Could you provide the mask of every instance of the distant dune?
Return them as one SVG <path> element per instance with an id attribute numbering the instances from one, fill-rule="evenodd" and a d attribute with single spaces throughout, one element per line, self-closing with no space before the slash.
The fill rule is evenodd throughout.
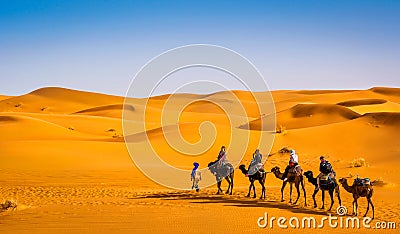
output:
<path id="1" fill-rule="evenodd" d="M 354 100 L 350 100 L 342 102 L 337 103 L 337 105 L 339 105 L 347 107 L 351 107 L 365 105 L 371 105 L 382 104 L 387 102 L 387 100 L 381 99 L 358 99 Z"/>
<path id="2" fill-rule="evenodd" d="M 1 95 L 0 96 L 0 101 L 10 98 L 11 98 L 11 96 Z"/>
<path id="3" fill-rule="evenodd" d="M 43 88 L 36 90 L 24 95 L 13 97 L 0 101 L 0 111 L 24 112 L 37 113 L 71 113 L 90 108 L 118 103 L 123 103 L 123 98 L 121 97 L 107 95 L 61 88 L 50 87 L 48 88 Z"/>
<path id="4" fill-rule="evenodd" d="M 364 119 L 369 122 L 368 123 L 378 126 L 387 125 L 385 126 L 391 127 L 400 128 L 400 112 L 378 112 L 376 113 L 368 113 L 363 115 L 360 119 Z"/>
<path id="5" fill-rule="evenodd" d="M 131 111 L 135 111 L 135 109 L 132 105 L 114 104 L 112 105 L 108 105 L 95 107 L 82 110 L 74 113 L 75 114 L 81 114 L 93 116 L 99 116 L 115 118 L 121 118 L 123 110 Z"/>
<path id="6" fill-rule="evenodd" d="M 391 95 L 400 96 L 400 89 L 398 88 L 381 87 L 373 87 L 375 88 L 371 88 L 370 90 L 376 93 L 378 93 L 386 95 Z"/>
<path id="7" fill-rule="evenodd" d="M 289 129 L 293 129 L 311 127 L 330 124 L 355 119 L 361 115 L 345 107 L 340 106 L 333 104 L 298 104 L 286 110 L 277 113 L 276 118 L 278 127 L 283 127 L 288 130 Z M 261 123 L 260 119 L 249 122 L 249 126 L 251 130 L 261 130 Z M 263 121 L 264 123 L 268 123 L 268 121 Z M 268 116 L 262 118 L 270 118 Z"/>
<path id="8" fill-rule="evenodd" d="M 346 93 L 356 91 L 354 90 L 302 90 L 298 91 L 293 91 L 293 93 L 307 95 L 324 94 L 331 94 L 342 93 Z"/>

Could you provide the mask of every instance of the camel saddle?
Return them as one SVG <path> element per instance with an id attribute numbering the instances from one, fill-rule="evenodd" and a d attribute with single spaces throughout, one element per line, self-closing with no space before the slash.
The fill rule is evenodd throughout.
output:
<path id="1" fill-rule="evenodd" d="M 290 166 L 289 173 L 296 174 L 299 176 L 300 175 L 301 175 L 303 170 L 302 169 L 298 163 L 298 165 L 291 167 Z"/>
<path id="2" fill-rule="evenodd" d="M 319 179 L 321 185 L 325 184 L 326 185 L 330 185 L 328 184 L 334 183 L 334 182 L 329 174 L 323 174 Z"/>
<path id="3" fill-rule="evenodd" d="M 354 185 L 359 186 L 361 186 L 372 185 L 370 179 L 368 178 L 358 178 L 354 179 Z"/>

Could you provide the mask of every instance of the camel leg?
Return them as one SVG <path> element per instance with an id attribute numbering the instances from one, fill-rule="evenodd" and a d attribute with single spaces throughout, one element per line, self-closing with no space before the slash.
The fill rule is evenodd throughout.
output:
<path id="1" fill-rule="evenodd" d="M 353 194 L 354 199 L 353 204 L 354 204 L 353 211 L 353 215 L 354 213 L 357 217 L 358 215 L 358 197 L 354 195 Z"/>
<path id="2" fill-rule="evenodd" d="M 333 199 L 334 195 L 334 193 L 333 195 L 334 191 L 335 190 L 331 189 L 330 188 L 329 193 L 331 200 L 331 204 L 329 209 L 327 210 L 330 211 L 331 211 L 332 207 L 334 203 L 334 197 Z"/>
<path id="3" fill-rule="evenodd" d="M 356 200 L 356 215 L 357 217 L 359 213 L 358 210 L 358 200 Z"/>
<path id="4" fill-rule="evenodd" d="M 304 196 L 304 205 L 307 206 L 307 204 L 306 193 L 303 179 L 301 179 L 301 184 Z"/>
<path id="5" fill-rule="evenodd" d="M 256 194 L 254 182 L 253 183 L 253 198 L 256 198 Z"/>
<path id="6" fill-rule="evenodd" d="M 217 194 L 219 194 L 223 192 L 221 188 L 221 183 L 223 182 L 219 181 L 217 183 L 218 190 Z"/>
<path id="7" fill-rule="evenodd" d="M 285 201 L 284 200 L 284 189 L 286 185 L 287 182 L 283 182 L 283 184 L 281 188 L 281 202 Z"/>
<path id="8" fill-rule="evenodd" d="M 233 175 L 232 173 L 231 182 L 231 188 L 230 195 L 232 195 L 233 191 L 234 180 Z"/>
<path id="9" fill-rule="evenodd" d="M 374 206 L 372 202 L 371 198 L 367 198 L 368 204 L 366 212 L 363 217 L 367 217 L 366 216 L 369 210 L 370 205 L 371 203 L 372 210 L 373 216 L 372 214 L 372 219 L 374 219 Z"/>
<path id="10" fill-rule="evenodd" d="M 370 202 L 368 198 L 367 197 L 367 201 L 368 205 L 367 203 L 367 208 L 365 213 L 363 217 L 367 217 L 366 216 L 369 210 L 370 206 Z"/>
<path id="11" fill-rule="evenodd" d="M 297 195 L 296 201 L 292 204 L 297 204 L 298 200 L 299 200 L 300 194 L 299 184 L 296 184 L 298 185 L 294 187 L 296 187 Z"/>
<path id="12" fill-rule="evenodd" d="M 321 209 L 324 209 L 324 203 L 325 195 L 325 191 L 321 189 L 322 193 L 322 205 Z"/>
<path id="13" fill-rule="evenodd" d="M 372 200 L 370 197 L 369 201 L 371 205 L 372 209 L 372 214 L 373 212 L 372 219 L 374 219 L 374 206 L 372 202 Z"/>
<path id="14" fill-rule="evenodd" d="M 317 205 L 315 197 L 319 190 L 314 190 L 313 195 L 312 193 L 312 197 L 314 202 L 314 208 L 318 207 L 317 206 Z"/>
<path id="15" fill-rule="evenodd" d="M 247 195 L 246 196 L 246 197 L 250 197 L 251 187 L 252 189 L 253 183 L 254 182 L 250 182 L 249 190 Z"/>
<path id="16" fill-rule="evenodd" d="M 290 198 L 289 203 L 292 203 L 292 185 L 294 184 L 290 183 Z"/>
<path id="17" fill-rule="evenodd" d="M 339 185 L 336 185 L 336 193 L 338 197 L 339 205 L 342 206 L 342 204 L 340 194 Z"/>
<path id="18" fill-rule="evenodd" d="M 228 183 L 228 188 L 226 192 L 225 193 L 225 194 L 229 194 L 230 189 L 231 185 L 231 181 L 230 181 L 229 177 L 225 177 L 225 179 Z"/>
<path id="19" fill-rule="evenodd" d="M 262 193 L 260 199 L 264 198 L 263 197 L 263 195 L 265 200 L 265 189 L 264 182 L 263 184 L 260 180 L 259 182 L 262 187 Z"/>

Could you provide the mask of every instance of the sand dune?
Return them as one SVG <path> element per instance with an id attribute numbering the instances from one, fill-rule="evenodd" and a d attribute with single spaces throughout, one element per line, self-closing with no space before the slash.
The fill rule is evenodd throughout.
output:
<path id="1" fill-rule="evenodd" d="M 339 105 L 347 107 L 351 107 L 365 105 L 371 105 L 382 104 L 387 102 L 387 100 L 381 99 L 358 99 L 354 100 L 350 100 L 342 102 L 337 103 L 337 105 Z"/>
<path id="2" fill-rule="evenodd" d="M 370 90 L 376 93 L 378 93 L 391 96 L 400 96 L 400 88 L 396 88 L 382 87 L 373 87 L 375 88 L 371 88 Z"/>
<path id="3" fill-rule="evenodd" d="M 11 98 L 11 96 L 1 95 L 0 96 L 0 101 L 10 98 Z"/>
<path id="4" fill-rule="evenodd" d="M 277 113 L 276 117 L 277 119 L 277 127 L 283 127 L 286 129 L 292 129 L 312 127 L 317 126 L 330 124 L 349 120 L 354 119 L 360 116 L 359 114 L 355 112 L 344 107 L 332 104 L 297 104 L 297 105 L 287 110 L 282 111 Z M 261 130 L 260 122 L 261 123 L 260 119 L 249 122 L 249 126 L 251 130 Z M 268 116 L 263 118 L 267 119 L 271 117 Z M 264 123 L 268 123 L 270 121 L 264 121 Z"/>
<path id="5" fill-rule="evenodd" d="M 356 91 L 354 90 L 302 90 L 300 91 L 293 91 L 293 93 L 305 95 L 325 94 L 339 94 L 351 92 Z"/>
<path id="6" fill-rule="evenodd" d="M 103 105 L 108 105 L 118 103 L 123 103 L 123 98 L 114 96 L 93 93 L 60 88 L 41 88 L 25 95 L 10 98 L 0 101 L 0 111 L 5 112 L 17 112 L 46 113 L 73 113 L 85 109 Z"/>
<path id="7" fill-rule="evenodd" d="M 135 109 L 132 105 L 114 104 L 112 105 L 108 105 L 95 107 L 79 111 L 74 113 L 75 114 L 80 114 L 94 116 L 99 116 L 115 118 L 121 118 L 123 110 L 124 109 L 127 111 L 135 111 Z"/>
<path id="8" fill-rule="evenodd" d="M 96 116 L 76 115 L 72 114 L 53 114 L 25 113 L 18 113 L 18 116 L 24 116 L 45 121 L 51 123 L 58 125 L 66 129 L 73 129 L 74 132 L 84 133 L 96 136 L 105 136 L 109 137 L 122 134 L 122 123 L 121 119 L 110 118 L 106 117 Z M 17 114 L 13 112 L 4 112 L 0 114 L 8 114 L 12 116 Z M 133 122 L 131 125 L 139 125 Z M 18 128 L 15 129 L 18 130 Z"/>
<path id="9" fill-rule="evenodd" d="M 376 126 L 387 126 L 393 128 L 399 128 L 400 126 L 400 112 L 378 112 L 374 113 L 367 113 L 360 117 L 360 119 L 364 119 L 369 123 Z"/>
<path id="10" fill-rule="evenodd" d="M 72 127 L 64 127 L 57 124 L 39 119 L 26 116 L 10 115 L 0 115 L 1 126 L 1 130 L 2 134 L 0 136 L 0 141 L 27 140 L 52 140 L 50 139 L 59 140 L 95 140 L 97 137 L 96 136 L 74 131 L 75 129 Z M 20 131 L 21 128 L 25 129 L 29 129 L 29 131 Z"/>
<path id="11" fill-rule="evenodd" d="M 271 113 L 261 112 L 258 108 L 270 105 L 264 93 L 255 93 L 256 98 L 262 99 L 261 103 L 255 103 L 253 95 L 245 91 L 220 92 L 207 95 L 185 94 L 165 95 L 143 99 L 129 98 L 126 103 L 129 129 L 123 136 L 122 121 L 123 97 L 59 88 L 43 88 L 24 95 L 11 97 L 0 96 L 0 185 L 0 198 L 19 201 L 17 210 L 1 212 L 0 233 L 15 233 L 49 230 L 75 232 L 112 232 L 119 228 L 133 232 L 181 232 L 185 230 L 204 232 L 204 227 L 216 226 L 215 232 L 252 232 L 269 231 L 259 229 L 256 225 L 257 218 L 266 210 L 275 216 L 306 216 L 325 217 L 328 212 L 304 205 L 301 198 L 297 206 L 280 201 L 280 181 L 271 174 L 266 175 L 267 197 L 266 201 L 246 198 L 249 181 L 239 170 L 235 171 L 234 195 L 215 195 L 216 187 L 202 188 L 199 193 L 167 189 L 147 178 L 133 163 L 124 143 L 124 138 L 134 145 L 135 152 L 146 157 L 148 142 L 165 162 L 182 169 L 191 169 L 194 160 L 199 162 L 201 168 L 215 159 L 221 145 L 228 145 L 228 159 L 238 155 L 236 147 L 246 146 L 242 161 L 234 162 L 248 165 L 255 148 L 259 147 L 264 156 L 268 153 L 265 146 L 258 146 L 257 138 L 260 134 L 261 124 L 274 124 Z M 400 203 L 396 201 L 400 193 L 400 177 L 396 176 L 399 163 L 400 94 L 399 89 L 378 87 L 367 90 L 309 90 L 303 91 L 289 90 L 271 91 L 275 103 L 277 124 L 282 131 L 276 133 L 272 151 L 265 165 L 268 170 L 277 165 L 283 169 L 287 165 L 288 154 L 274 153 L 283 147 L 296 148 L 302 169 L 318 172 L 319 155 L 325 155 L 333 165 L 338 177 L 366 177 L 381 181 L 382 186 L 375 186 L 374 199 L 377 220 L 399 221 Z M 202 140 L 214 141 L 201 155 L 189 156 L 184 154 L 186 147 L 202 147 Z M 343 204 L 351 210 L 352 195 L 341 189 Z M 364 158 L 367 166 L 358 168 L 348 166 L 355 158 Z M 231 134 L 249 139 L 234 145 L 230 143 Z M 306 183 L 308 205 L 312 203 L 313 186 Z M 361 214 L 366 210 L 365 200 L 360 199 Z M 166 141 L 165 133 L 169 136 L 173 145 Z M 215 103 L 226 105 L 225 110 L 221 109 Z M 256 183 L 257 195 L 260 196 L 260 187 Z M 328 229 L 341 234 L 343 230 Z M 321 197 L 318 193 L 317 200 L 319 206 Z M 229 119 L 225 111 L 232 114 Z M 288 200 L 288 190 L 284 196 Z"/>

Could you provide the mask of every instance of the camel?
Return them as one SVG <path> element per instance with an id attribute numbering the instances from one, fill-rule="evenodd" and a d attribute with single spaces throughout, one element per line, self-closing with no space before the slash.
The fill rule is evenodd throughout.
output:
<path id="1" fill-rule="evenodd" d="M 301 184 L 304 195 L 305 206 L 307 205 L 306 200 L 306 192 L 305 192 L 303 176 L 302 174 L 299 175 L 290 171 L 289 172 L 287 177 L 288 179 L 287 180 L 283 182 L 281 189 L 281 201 L 284 201 L 284 189 L 287 183 L 291 184 L 290 185 L 290 199 L 289 203 L 292 203 L 292 186 L 294 182 L 298 195 L 296 201 L 292 204 L 296 204 L 298 201 L 300 196 L 300 192 L 299 185 Z M 280 171 L 280 167 L 276 166 L 270 170 L 278 179 L 284 180 L 282 171 L 281 173 Z"/>
<path id="2" fill-rule="evenodd" d="M 325 186 L 321 186 L 320 188 L 322 192 L 322 205 L 321 209 L 324 209 L 324 205 L 325 193 L 326 189 L 328 191 L 331 199 L 331 204 L 329 209 L 328 210 L 330 212 L 334 203 L 333 192 L 335 191 L 338 197 L 340 207 L 341 205 L 341 201 L 339 187 L 339 186 L 334 178 L 332 181 L 332 183 L 330 183 Z M 304 173 L 304 174 L 308 181 L 309 182 L 315 186 L 315 189 L 313 195 L 312 195 L 314 203 L 314 208 L 318 207 L 317 206 L 316 200 L 315 197 L 319 190 L 318 188 L 317 190 L 318 185 L 317 182 L 317 178 L 315 178 L 313 177 L 313 173 L 312 171 L 308 171 Z"/>
<path id="3" fill-rule="evenodd" d="M 211 162 L 208 164 L 208 168 L 212 174 L 216 177 L 218 190 L 217 194 L 220 194 L 220 192 L 223 192 L 221 188 L 221 184 L 223 179 L 225 178 L 225 179 L 228 183 L 228 188 L 226 192 L 226 194 L 228 194 L 232 195 L 233 190 L 234 172 L 234 167 L 229 163 L 228 163 L 224 166 L 220 168 L 217 167 L 218 159 L 217 161 Z"/>
<path id="4" fill-rule="evenodd" d="M 371 199 L 372 199 L 373 193 L 373 188 L 371 184 L 359 185 L 353 183 L 353 185 L 349 186 L 346 178 L 341 178 L 339 181 L 342 185 L 345 190 L 353 195 L 353 215 L 358 215 L 358 201 L 357 203 L 358 198 L 362 197 L 366 197 L 368 204 L 366 212 L 363 217 L 367 217 L 366 216 L 369 210 L 370 204 L 372 208 L 372 219 L 374 219 L 374 206 Z"/>
<path id="5" fill-rule="evenodd" d="M 249 180 L 250 182 L 249 191 L 246 197 L 249 197 L 251 192 L 251 188 L 253 188 L 253 194 L 254 192 L 253 198 L 256 198 L 256 195 L 254 182 L 257 180 L 260 184 L 262 187 L 262 193 L 260 199 L 261 199 L 264 197 L 265 200 L 265 185 L 264 187 L 266 176 L 266 172 L 262 172 L 258 171 L 256 173 L 252 175 L 248 175 Z M 244 175 L 248 174 L 248 170 L 245 167 L 243 164 L 239 166 L 239 168 Z"/>

